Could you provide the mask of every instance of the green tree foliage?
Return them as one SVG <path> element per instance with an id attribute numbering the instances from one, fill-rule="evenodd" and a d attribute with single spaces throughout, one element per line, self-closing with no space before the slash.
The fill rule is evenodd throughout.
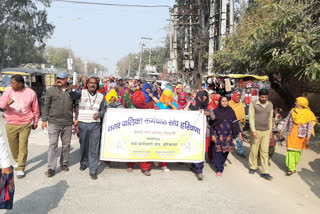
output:
<path id="1" fill-rule="evenodd" d="M 51 65 L 52 65 L 60 70 L 67 70 L 67 60 L 69 57 L 69 49 L 65 48 L 60 48 L 50 47 L 51 46 L 47 47 L 46 48 L 43 54 L 43 58 L 46 59 L 47 63 Z M 104 66 L 95 62 L 87 62 L 88 76 L 96 76 L 95 72 L 95 68 L 97 68 L 97 71 L 102 71 L 106 72 L 109 70 Z M 73 67 L 75 72 L 80 73 L 84 73 L 84 61 L 79 57 L 75 56 L 73 52 L 71 50 L 71 56 L 73 60 Z"/>
<path id="2" fill-rule="evenodd" d="M 69 50 L 65 48 L 61 48 L 47 47 L 45 50 L 44 54 L 46 58 L 48 63 L 55 66 L 56 68 L 63 69 L 67 69 L 67 60 L 69 56 Z"/>
<path id="3" fill-rule="evenodd" d="M 45 46 L 45 40 L 51 37 L 55 27 L 47 22 L 47 13 L 45 9 L 40 10 L 38 8 L 41 3 L 44 8 L 50 6 L 50 0 L 0 0 L 0 68 L 11 66 L 17 66 L 23 63 L 42 62 L 41 51 Z"/>
<path id="4" fill-rule="evenodd" d="M 319 8 L 314 8 L 315 4 L 319 6 L 319 1 L 279 0 L 255 0 L 250 6 L 242 18 L 234 34 L 228 37 L 225 41 L 225 48 L 217 52 L 213 57 L 215 65 L 213 72 L 252 73 L 268 75 L 273 87 L 282 97 L 286 97 L 287 103 L 291 103 L 294 98 L 290 92 L 288 84 L 291 84 L 292 79 L 305 79 L 313 80 L 320 79 L 320 34 L 319 17 L 315 13 L 319 14 Z"/>

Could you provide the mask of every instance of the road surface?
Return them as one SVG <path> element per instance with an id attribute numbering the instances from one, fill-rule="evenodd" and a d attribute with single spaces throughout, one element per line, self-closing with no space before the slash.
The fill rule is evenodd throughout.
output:
<path id="1" fill-rule="evenodd" d="M 13 211 L 0 211 L 0 213 L 42 214 L 47 213 L 76 213 L 80 214 L 93 213 L 127 213 L 134 214 L 146 213 L 150 214 L 155 213 L 191 214 L 208 213 L 230 214 L 279 213 L 302 213 L 313 214 L 320 213 L 320 151 L 319 138 L 314 139 L 309 150 L 303 152 L 296 174 L 290 177 L 285 176 L 285 148 L 277 145 L 273 161 L 271 163 L 271 173 L 275 178 L 271 182 L 260 178 L 258 174 L 248 175 L 248 160 L 240 158 L 234 154 L 229 155 L 222 178 L 215 178 L 214 167 L 205 164 L 203 181 L 198 181 L 194 175 L 189 169 L 189 164 L 169 164 L 170 172 L 162 172 L 159 168 L 153 167 L 151 178 L 144 176 L 137 167 L 130 173 L 126 171 L 125 163 L 113 163 L 112 169 L 104 169 L 104 164 L 100 162 L 98 180 L 94 181 L 90 179 L 88 170 L 81 172 L 79 168 L 79 144 L 76 135 L 72 139 L 72 149 L 70 159 L 70 172 L 63 172 L 59 169 L 54 177 L 48 178 L 43 174 L 46 170 L 47 158 L 48 137 L 39 128 L 31 133 L 29 144 L 29 153 L 25 179 L 16 180 L 16 189 Z M 0 114 L 0 126 L 3 131 L 5 122 Z M 247 142 L 245 146 L 246 155 L 250 151 Z"/>

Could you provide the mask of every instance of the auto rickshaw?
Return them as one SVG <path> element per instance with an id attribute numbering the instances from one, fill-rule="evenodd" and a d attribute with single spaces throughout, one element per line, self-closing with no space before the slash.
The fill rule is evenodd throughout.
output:
<path id="1" fill-rule="evenodd" d="M 45 75 L 45 79 L 46 87 L 48 88 L 54 86 L 54 85 L 56 82 L 56 74 L 52 73 L 46 73 Z"/>
<path id="2" fill-rule="evenodd" d="M 23 76 L 25 84 L 25 87 L 28 87 L 32 89 L 36 92 L 38 99 L 40 109 L 41 109 L 44 99 L 44 97 L 46 93 L 46 88 L 45 77 L 44 73 L 41 72 L 37 70 L 32 69 L 18 68 L 6 68 L 8 69 L 4 69 L 1 71 L 0 92 L 0 96 L 10 87 L 10 83 L 11 77 L 18 74 Z"/>

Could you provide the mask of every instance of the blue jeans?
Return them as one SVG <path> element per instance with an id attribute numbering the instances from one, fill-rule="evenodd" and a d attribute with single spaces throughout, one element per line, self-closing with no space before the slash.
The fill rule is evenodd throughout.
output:
<path id="1" fill-rule="evenodd" d="M 236 140 L 237 146 L 237 150 L 238 154 L 244 154 L 243 144 L 243 140 L 241 141 L 240 142 L 239 137 L 237 137 Z"/>

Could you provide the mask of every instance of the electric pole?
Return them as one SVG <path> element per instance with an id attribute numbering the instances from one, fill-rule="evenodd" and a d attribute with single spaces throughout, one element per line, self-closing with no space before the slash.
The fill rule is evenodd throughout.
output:
<path id="1" fill-rule="evenodd" d="M 219 48 L 220 50 L 223 49 L 224 46 L 223 41 L 226 36 L 226 22 L 227 8 L 227 4 L 226 0 L 221 0 L 220 11 L 220 35 Z"/>
<path id="2" fill-rule="evenodd" d="M 174 63 L 175 73 L 179 74 L 178 63 L 178 49 L 177 32 L 177 12 L 178 8 L 174 8 L 174 47 L 173 45 L 174 51 Z M 174 76 L 176 76 L 175 74 Z"/>
<path id="3" fill-rule="evenodd" d="M 197 85 L 198 89 L 201 89 L 201 83 L 202 65 L 202 50 L 201 27 L 201 0 L 197 0 L 198 2 L 198 35 L 198 69 L 196 77 Z"/>
<path id="4" fill-rule="evenodd" d="M 240 15 L 242 15 L 245 9 L 245 0 L 240 0 Z"/>
<path id="5" fill-rule="evenodd" d="M 215 0 L 210 0 L 210 21 L 209 38 L 209 51 L 208 68 L 208 74 L 211 74 L 212 72 L 213 66 L 213 62 L 212 57 L 215 51 Z"/>
<path id="6" fill-rule="evenodd" d="M 234 0 L 230 0 L 230 13 L 229 17 L 230 21 L 230 27 L 229 32 L 231 35 L 234 31 Z"/>
<path id="7" fill-rule="evenodd" d="M 141 46 L 141 50 L 139 63 L 138 76 L 137 74 L 138 78 L 139 79 L 140 79 L 141 71 L 142 61 L 142 57 L 145 44 L 144 45 L 144 40 L 150 40 L 151 42 L 152 38 L 142 37 L 141 38 L 141 44 L 140 42 Z M 151 51 L 150 49 L 149 63 L 150 63 Z"/>
<path id="8" fill-rule="evenodd" d="M 130 55 L 129 58 L 129 65 L 128 68 L 129 66 L 128 71 L 127 77 L 130 77 L 131 68 L 131 64 Z"/>
<path id="9" fill-rule="evenodd" d="M 140 44 L 141 46 L 140 58 L 139 61 L 138 76 L 137 74 L 138 79 L 140 79 L 141 69 L 142 57 L 144 44 L 142 39 Z"/>

